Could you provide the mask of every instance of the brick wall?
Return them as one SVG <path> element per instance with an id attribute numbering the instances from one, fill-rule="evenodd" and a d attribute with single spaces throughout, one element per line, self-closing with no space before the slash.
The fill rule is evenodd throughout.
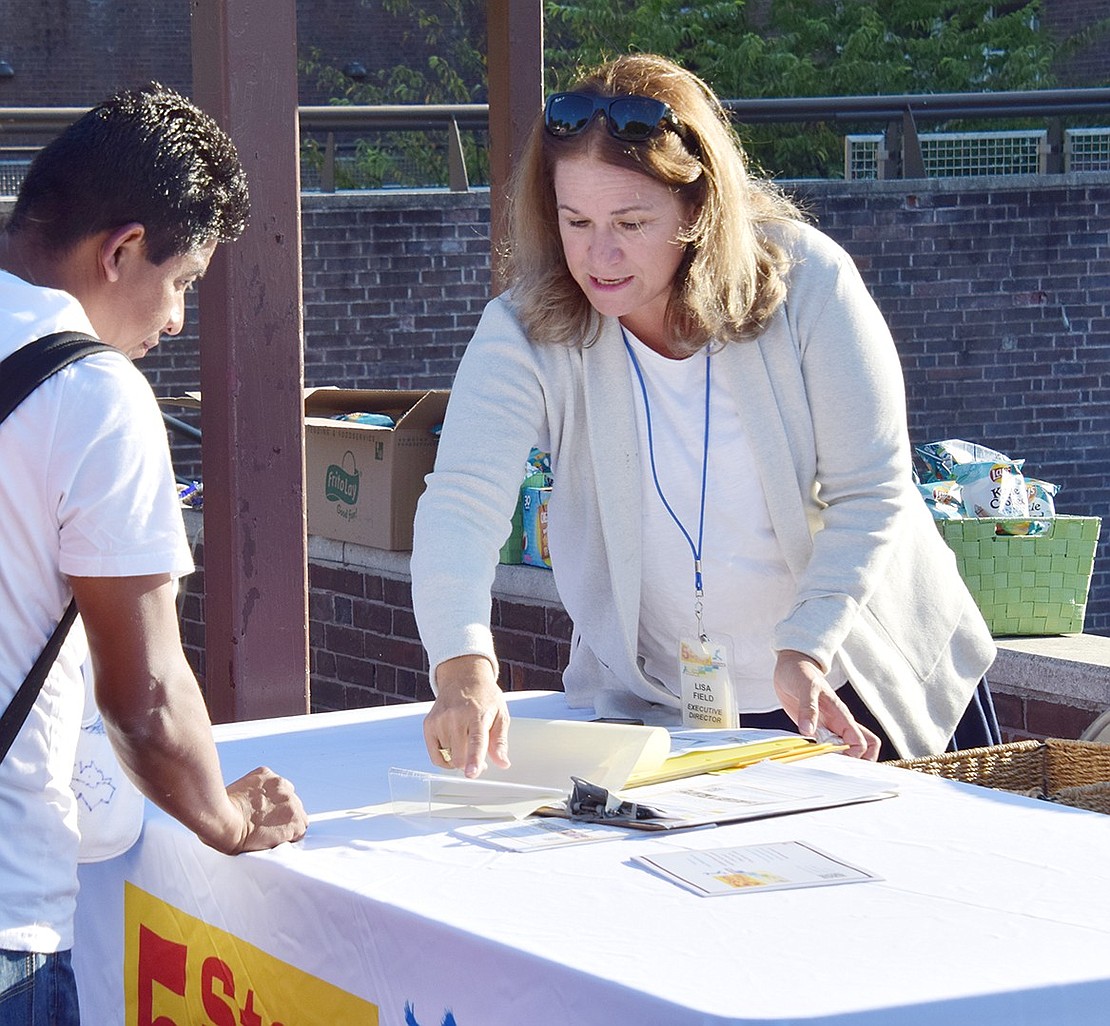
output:
<path id="1" fill-rule="evenodd" d="M 438 192 L 349 194 L 303 197 L 303 259 L 307 381 L 311 384 L 335 383 L 350 387 L 449 387 L 460 358 L 489 295 L 489 210 L 487 193 L 457 194 Z"/>
<path id="2" fill-rule="evenodd" d="M 1054 738 L 1077 739 L 1102 712 L 1103 708 L 1090 708 L 1087 703 L 1073 704 L 1050 695 L 1034 696 L 1022 693 L 1011 693 L 998 686 L 992 686 L 992 693 L 1003 741 Z"/>
<path id="3" fill-rule="evenodd" d="M 305 329 L 305 379 L 308 386 L 337 385 L 354 388 L 450 388 L 456 366 L 489 295 L 489 205 L 487 192 L 461 194 L 429 190 L 416 192 L 306 194 L 302 196 L 303 286 Z M 171 396 L 199 388 L 199 347 L 195 311 L 181 337 L 165 340 L 141 364 L 159 396 Z M 174 460 L 180 474 L 190 478 L 199 476 L 200 455 L 197 445 L 174 438 Z M 200 417 L 174 409 L 174 415 L 197 427 Z"/>
<path id="4" fill-rule="evenodd" d="M 1110 271 L 1107 226 L 1110 215 L 1110 178 L 1103 176 L 872 183 L 855 186 L 815 183 L 800 187 L 821 227 L 851 252 L 891 327 L 901 355 L 907 386 L 910 432 L 915 444 L 948 437 L 965 437 L 1026 460 L 1026 472 L 1062 486 L 1056 503 L 1059 512 L 1104 516 L 1110 503 Z M 1088 610 L 1087 630 L 1110 634 L 1110 524 L 1100 544 Z"/>
<path id="5" fill-rule="evenodd" d="M 189 94 L 193 83 L 189 0 L 130 0 L 126 3 L 107 3 L 99 0 L 6 0 L 0 6 L 0 57 L 14 66 L 15 78 L 0 81 L 0 106 L 89 106 L 118 89 L 154 79 Z M 296 0 L 296 30 L 299 61 L 304 62 L 317 53 L 322 62 L 341 69 L 350 61 L 360 62 L 370 75 L 393 67 L 403 59 L 416 69 L 425 66 L 429 55 L 421 30 L 411 24 L 412 18 L 393 18 L 379 4 L 355 0 Z M 313 77 L 301 72 L 298 93 L 302 105 L 327 104 L 332 93 L 320 90 Z M 477 46 L 484 37 L 484 22 L 472 27 Z M 423 5 L 437 14 L 435 1 Z"/>
<path id="6" fill-rule="evenodd" d="M 1056 39 L 1065 43 L 1065 47 L 1054 68 L 1062 86 L 1099 86 L 1107 84 L 1110 65 L 1110 34 L 1105 23 L 1110 16 L 1110 3 L 1105 0 L 1050 0 L 1042 3 L 1040 15 L 1045 28 Z"/>
<path id="7" fill-rule="evenodd" d="M 343 710 L 406 701 L 426 701 L 433 697 L 428 681 L 428 663 L 417 632 L 407 571 L 393 573 L 340 563 L 319 555 L 309 557 L 309 587 L 311 704 L 313 711 Z M 502 681 L 507 690 L 561 690 L 561 671 L 568 661 L 572 624 L 557 601 L 499 597 L 493 601 L 491 623 L 502 669 Z M 193 547 L 198 570 L 186 580 L 180 601 L 183 643 L 191 664 L 203 682 L 205 669 L 203 541 L 198 540 Z M 199 517 L 192 513 L 189 520 L 194 531 L 199 527 Z M 524 572 L 549 576 L 549 571 L 528 569 Z"/>
<path id="8" fill-rule="evenodd" d="M 916 443 L 954 435 L 980 441 L 1025 458 L 1029 469 L 1062 485 L 1061 512 L 1103 515 L 1110 497 L 1106 455 L 1110 448 L 1110 353 L 1106 224 L 1110 208 L 1110 174 L 1052 178 L 806 184 L 795 186 L 821 227 L 852 252 L 894 332 L 906 374 L 911 432 Z M 417 192 L 304 197 L 306 375 L 308 383 L 371 387 L 446 387 L 488 293 L 488 195 Z M 342 589 L 328 585 L 332 572 L 313 569 L 313 677 L 317 703 L 329 709 L 427 694 L 422 661 L 401 586 L 347 579 Z M 506 654 L 508 684 L 552 685 L 565 658 L 570 629 L 563 615 L 544 611 L 543 632 L 533 602 L 497 606 L 499 638 Z M 197 337 L 195 331 L 161 345 L 142 365 L 163 396 L 198 386 Z M 1106 540 L 1102 541 L 1087 630 L 1110 635 Z M 186 631 L 199 659 L 199 610 L 194 608 Z"/>
<path id="9" fill-rule="evenodd" d="M 1051 178 L 933 180 L 913 182 L 803 183 L 792 186 L 819 225 L 852 254 L 890 325 L 901 355 L 906 380 L 911 437 L 916 444 L 954 436 L 978 441 L 1025 460 L 1028 473 L 1061 485 L 1056 507 L 1063 513 L 1103 516 L 1110 505 L 1110 313 L 1106 307 L 1110 294 L 1110 174 Z M 304 197 L 306 380 L 309 385 L 338 384 L 349 387 L 447 387 L 489 290 L 488 195 L 417 192 Z M 160 395 L 198 386 L 196 334 L 162 344 L 143 364 Z M 1100 543 L 1086 629 L 1110 635 L 1110 524 Z M 191 472 L 196 453 L 183 450 L 177 462 Z"/>
<path id="10" fill-rule="evenodd" d="M 427 660 L 417 634 L 411 603 L 411 590 L 405 572 L 389 573 L 348 564 L 344 565 L 310 554 L 310 657 L 312 711 L 341 710 L 401 702 L 431 700 Z M 492 626 L 502 668 L 502 686 L 509 690 L 561 690 L 561 670 L 569 658 L 571 622 L 555 597 L 543 597 L 548 571 L 523 567 L 522 572 L 536 576 L 538 598 L 495 598 L 492 608 Z M 1076 738 L 1104 709 L 1106 703 L 1075 697 L 1065 682 L 1054 695 L 1052 682 L 1033 671 L 1037 663 L 1003 651 L 991 676 L 995 703 L 1004 741 L 1049 737 Z M 188 579 L 182 603 L 183 638 L 189 659 L 204 680 L 203 570 Z M 198 565 L 203 565 L 203 544 L 195 547 Z M 1049 658 L 1048 677 L 1056 662 Z"/>
<path id="11" fill-rule="evenodd" d="M 90 106 L 112 92 L 153 79 L 187 93 L 191 90 L 190 6 L 187 0 L 147 0 L 125 3 L 105 3 L 94 0 L 37 0 L 33 3 L 6 0 L 0 6 L 0 54 L 15 69 L 15 77 L 0 82 L 0 106 Z"/>

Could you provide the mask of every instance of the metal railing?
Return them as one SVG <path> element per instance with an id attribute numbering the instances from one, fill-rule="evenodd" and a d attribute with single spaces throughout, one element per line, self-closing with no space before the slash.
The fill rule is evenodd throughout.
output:
<path id="1" fill-rule="evenodd" d="M 728 100 L 723 103 L 736 121 L 743 123 L 830 122 L 881 122 L 886 124 L 878 158 L 878 178 L 927 178 L 927 170 L 916 122 L 979 118 L 1047 118 L 1044 173 L 1055 174 L 1065 171 L 1065 132 L 1061 121 L 1066 116 L 1110 114 L 1110 88 L 1092 88 L 976 93 L 913 94 L 878 96 Z"/>
<path id="2" fill-rule="evenodd" d="M 918 139 L 927 177 L 967 177 L 1004 174 L 1045 174 L 1048 156 L 1048 132 L 1042 128 L 1029 130 L 920 133 Z M 881 134 L 849 134 L 844 137 L 844 176 L 848 181 L 880 178 L 879 156 L 884 152 L 885 137 Z M 1110 170 L 1110 161 L 1096 168 L 1093 161 L 1088 161 L 1085 170 Z M 1068 147 L 1065 146 L 1065 170 L 1070 170 Z"/>
<path id="3" fill-rule="evenodd" d="M 395 105 L 355 106 L 351 105 L 303 106 L 299 108 L 299 123 L 302 136 L 313 131 L 325 132 L 326 136 L 321 173 L 321 192 L 335 192 L 337 153 L 334 136 L 340 131 L 426 131 L 437 128 L 446 132 L 448 167 L 448 186 L 451 191 L 465 192 L 470 189 L 460 129 L 483 130 L 488 127 L 488 104 L 459 104 L 455 105 Z"/>
<path id="4" fill-rule="evenodd" d="M 926 171 L 916 122 L 974 118 L 1043 118 L 1048 120 L 1045 169 L 1050 174 L 1064 171 L 1064 117 L 1089 114 L 1110 115 L 1110 87 L 985 93 L 908 94 L 904 95 L 725 100 L 724 105 L 738 123 L 833 122 L 885 122 L 884 141 L 879 158 L 879 178 L 926 177 Z M 457 104 L 453 105 L 333 106 L 300 106 L 299 121 L 302 139 L 314 132 L 325 133 L 320 187 L 325 191 L 334 191 L 336 175 L 336 133 L 375 131 L 441 131 L 446 133 L 450 189 L 467 192 L 469 185 L 460 130 L 486 130 L 489 110 L 487 104 Z M 85 112 L 85 108 L 65 107 L 61 108 L 0 108 L 0 143 L 5 132 L 56 133 Z"/>
<path id="5" fill-rule="evenodd" d="M 300 133 L 303 140 L 311 132 L 325 133 L 321 181 L 321 191 L 335 192 L 337 157 L 336 132 L 395 131 L 429 131 L 438 129 L 445 133 L 448 163 L 448 187 L 453 191 L 469 191 L 469 183 L 460 131 L 488 129 L 488 104 L 457 104 L 449 105 L 302 106 L 298 108 Z M 53 135 L 58 133 L 87 111 L 81 107 L 23 108 L 0 108 L 0 145 L 7 131 Z"/>
<path id="6" fill-rule="evenodd" d="M 920 133 L 919 138 L 926 171 L 929 177 L 967 177 L 990 174 L 1044 174 L 1050 154 L 1048 132 L 1042 128 L 1011 131 L 984 131 L 949 133 Z M 1064 133 L 1063 172 L 1110 172 L 1110 127 L 1081 127 L 1066 129 Z M 882 134 L 849 134 L 844 137 L 844 157 L 845 178 L 851 180 L 879 178 L 879 157 L 886 139 Z"/>

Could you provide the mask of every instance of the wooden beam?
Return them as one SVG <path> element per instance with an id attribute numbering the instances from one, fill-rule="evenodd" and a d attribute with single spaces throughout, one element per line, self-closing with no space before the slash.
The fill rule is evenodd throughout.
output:
<path id="1" fill-rule="evenodd" d="M 503 287 L 497 276 L 497 252 L 504 234 L 508 184 L 514 164 L 522 149 L 533 122 L 543 103 L 543 0 L 488 0 L 487 9 L 490 163 L 491 242 L 494 272 L 493 291 L 498 293 Z"/>
<path id="2" fill-rule="evenodd" d="M 295 0 L 191 0 L 194 100 L 220 123 L 235 142 L 250 182 L 252 213 L 250 227 L 239 241 L 219 248 L 199 291 L 203 443 L 206 700 L 216 722 L 306 713 L 309 707 L 308 662 L 307 540 L 304 485 L 303 372 Z"/>

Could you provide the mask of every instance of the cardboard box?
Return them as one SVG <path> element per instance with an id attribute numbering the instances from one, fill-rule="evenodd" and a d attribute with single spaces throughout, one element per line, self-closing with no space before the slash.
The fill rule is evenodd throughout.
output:
<path id="1" fill-rule="evenodd" d="M 305 397 L 306 490 L 309 534 L 391 550 L 411 550 L 416 504 L 424 489 L 424 478 L 432 471 L 439 439 L 432 429 L 442 423 L 449 395 L 448 390 L 422 391 L 368 390 L 322 388 L 309 391 Z M 353 412 L 388 413 L 396 424 L 391 428 L 334 420 L 332 415 Z"/>
<path id="2" fill-rule="evenodd" d="M 432 429 L 442 423 L 450 392 L 446 390 L 362 390 L 335 388 L 320 388 L 305 390 L 305 444 L 308 533 L 389 550 L 409 550 L 412 546 L 414 516 L 417 502 L 424 489 L 424 479 L 433 469 L 439 439 Z M 394 419 L 394 427 L 381 427 L 331 419 L 337 413 L 385 413 Z M 195 408 L 201 404 L 199 392 L 162 402 Z"/>

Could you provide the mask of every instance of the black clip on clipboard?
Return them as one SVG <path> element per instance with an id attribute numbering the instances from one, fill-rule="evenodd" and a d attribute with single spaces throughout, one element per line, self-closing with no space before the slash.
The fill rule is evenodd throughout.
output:
<path id="1" fill-rule="evenodd" d="M 619 798 L 604 788 L 572 775 L 574 787 L 567 801 L 567 811 L 569 818 L 581 821 L 617 825 L 641 824 L 646 820 L 658 820 L 663 816 L 659 811 L 644 805 Z"/>

